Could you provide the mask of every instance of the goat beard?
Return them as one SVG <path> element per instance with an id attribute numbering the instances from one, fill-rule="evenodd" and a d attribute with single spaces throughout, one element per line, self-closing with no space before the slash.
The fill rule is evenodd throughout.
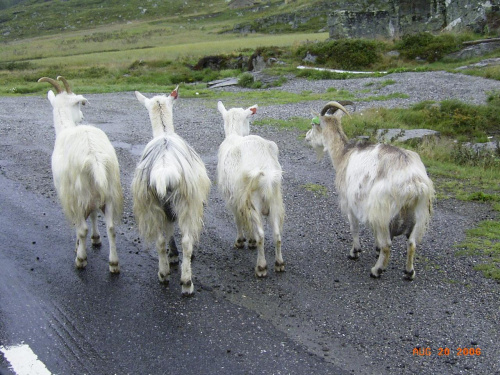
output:
<path id="1" fill-rule="evenodd" d="M 317 160 L 320 161 L 324 156 L 326 150 L 325 147 L 315 147 L 314 149 L 316 154 Z"/>

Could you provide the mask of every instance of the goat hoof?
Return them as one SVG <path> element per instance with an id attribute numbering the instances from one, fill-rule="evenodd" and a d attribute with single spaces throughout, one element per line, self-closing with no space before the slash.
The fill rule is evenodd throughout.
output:
<path id="1" fill-rule="evenodd" d="M 87 265 L 87 258 L 82 259 L 82 258 L 77 257 L 75 261 L 76 267 L 79 269 L 84 269 Z"/>
<path id="2" fill-rule="evenodd" d="M 349 259 L 352 260 L 359 260 L 360 258 L 359 253 L 355 252 L 357 253 L 354 253 L 354 255 L 350 254 L 348 256 Z"/>
<path id="3" fill-rule="evenodd" d="M 382 276 L 383 270 L 379 268 L 377 269 L 372 269 L 370 275 L 370 277 L 375 278 L 380 278 L 381 274 Z"/>
<path id="4" fill-rule="evenodd" d="M 170 256 L 169 259 L 169 264 L 172 266 L 174 266 L 179 264 L 179 260 L 178 256 Z"/>
<path id="5" fill-rule="evenodd" d="M 101 247 L 102 243 L 101 241 L 101 237 L 99 236 L 91 236 L 91 243 L 93 247 Z"/>
<path id="6" fill-rule="evenodd" d="M 253 239 L 252 239 L 248 241 L 248 248 L 251 249 L 256 249 L 257 247 L 257 241 Z"/>
<path id="7" fill-rule="evenodd" d="M 184 297 L 188 297 L 193 295 L 194 289 L 194 285 L 191 280 L 184 281 L 186 282 L 181 281 L 182 291 L 182 296 Z"/>
<path id="8" fill-rule="evenodd" d="M 284 272 L 285 270 L 285 264 L 284 262 L 280 262 L 276 261 L 275 264 L 275 272 Z"/>
<path id="9" fill-rule="evenodd" d="M 158 272 L 158 277 L 160 282 L 166 285 L 170 284 L 169 283 L 169 274 L 165 274 L 161 272 Z"/>
<path id="10" fill-rule="evenodd" d="M 235 243 L 235 245 L 234 243 L 235 248 L 241 249 L 244 248 L 246 240 L 245 238 L 238 238 Z"/>
<path id="11" fill-rule="evenodd" d="M 416 275 L 416 273 L 414 269 L 410 271 L 404 271 L 404 279 L 409 281 L 413 281 Z"/>
<path id="12" fill-rule="evenodd" d="M 267 276 L 267 265 L 265 266 L 257 266 L 255 269 L 255 273 L 258 278 L 263 278 Z"/>
<path id="13" fill-rule="evenodd" d="M 109 269 L 110 273 L 115 274 L 119 274 L 120 272 L 119 262 L 118 261 L 116 262 L 109 262 Z"/>

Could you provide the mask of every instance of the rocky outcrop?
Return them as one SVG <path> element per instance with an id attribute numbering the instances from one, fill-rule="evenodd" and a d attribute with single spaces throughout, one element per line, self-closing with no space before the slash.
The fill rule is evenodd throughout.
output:
<path id="1" fill-rule="evenodd" d="M 375 2 L 366 0 L 357 2 L 353 5 L 346 4 L 331 11 L 328 20 L 328 26 L 330 37 L 335 39 L 344 38 L 396 38 L 406 34 L 410 34 L 418 32 L 438 32 L 444 30 L 457 31 L 468 30 L 481 33 L 491 32 L 493 28 L 498 28 L 498 20 L 500 19 L 499 0 L 457 0 L 453 1 L 441 0 L 390 0 L 386 2 Z"/>

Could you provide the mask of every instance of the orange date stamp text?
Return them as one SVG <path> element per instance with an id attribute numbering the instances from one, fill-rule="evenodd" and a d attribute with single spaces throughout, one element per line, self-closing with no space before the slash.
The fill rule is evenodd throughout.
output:
<path id="1" fill-rule="evenodd" d="M 437 351 L 433 351 L 430 347 L 415 347 L 412 352 L 413 356 L 429 356 L 436 355 L 442 357 L 447 357 L 451 355 L 462 356 L 481 356 L 481 348 L 477 347 L 458 347 L 453 350 L 447 347 L 440 347 Z"/>

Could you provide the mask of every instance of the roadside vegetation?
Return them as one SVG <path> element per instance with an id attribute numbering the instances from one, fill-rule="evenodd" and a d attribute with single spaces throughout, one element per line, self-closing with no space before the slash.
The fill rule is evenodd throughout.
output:
<path id="1" fill-rule="evenodd" d="M 94 0 L 75 6 L 76 0 L 60 2 L 60 17 L 53 17 L 49 1 L 25 0 L 23 9 L 16 6 L 0 9 L 0 19 L 3 33 L 0 37 L 0 96 L 45 95 L 48 87 L 36 83 L 39 77 L 65 75 L 81 93 L 102 93 L 127 91 L 164 92 L 181 83 L 182 97 L 219 98 L 230 104 L 249 105 L 259 102 L 278 104 L 294 103 L 309 100 L 330 100 L 333 94 L 339 100 L 356 100 L 357 93 L 340 90 L 317 94 L 309 92 L 287 93 L 277 88 L 291 76 L 313 79 L 343 79 L 385 75 L 393 72 L 444 70 L 455 72 L 456 67 L 471 65 L 483 59 L 500 56 L 500 51 L 463 61 L 450 60 L 449 54 L 460 50 L 464 41 L 485 38 L 482 34 L 443 34 L 438 36 L 422 33 L 391 41 L 369 40 L 328 40 L 327 32 L 318 32 L 317 20 L 294 30 L 261 29 L 259 33 L 230 33 L 235 21 L 256 25 L 259 21 L 254 13 L 228 9 L 225 0 L 211 1 L 209 7 L 201 8 L 194 3 L 178 0 L 157 3 L 156 8 L 151 8 L 136 0 L 125 3 L 115 0 L 105 2 Z M 378 128 L 399 128 L 404 129 L 425 128 L 440 131 L 440 138 L 403 146 L 413 148 L 421 155 L 436 185 L 439 199 L 456 199 L 481 202 L 500 212 L 500 154 L 496 151 L 475 151 L 464 144 L 500 140 L 500 93 L 490 93 L 488 103 L 476 106 L 456 101 L 424 102 L 407 109 L 381 109 L 363 112 L 343 121 L 349 137 L 364 136 L 373 137 Z M 479 256 L 485 261 L 478 268 L 488 276 L 500 280 L 499 219 L 483 222 L 468 232 L 466 240 L 459 246 L 464 253 Z M 294 118 L 286 122 L 272 119 L 261 119 L 254 124 L 295 130 L 304 135 L 310 125 L 308 118 Z M 262 72 L 275 79 L 264 84 L 249 73 L 249 60 L 258 55 L 267 60 L 272 57 L 276 63 Z M 207 82 L 237 76 L 240 86 L 251 89 L 242 94 L 207 89 Z M 480 68 L 474 67 L 462 69 L 461 73 L 500 80 L 500 65 Z M 264 14 L 273 15 L 283 11 L 282 1 L 269 1 Z M 298 64 L 345 71 L 337 72 L 297 69 Z M 366 87 L 367 93 L 392 84 L 391 80 L 385 80 L 376 87 Z M 385 100 L 389 97 L 373 95 L 364 101 Z M 294 6 L 311 6 L 311 2 L 296 0 Z M 315 63 L 303 61 L 307 55 L 315 55 Z M 349 70 L 367 71 L 363 75 L 348 73 Z M 321 193 L 315 186 L 304 186 L 308 190 Z M 204 64 L 209 60 L 217 60 L 217 66 Z M 406 93 L 394 93 L 392 97 L 407 97 Z"/>

